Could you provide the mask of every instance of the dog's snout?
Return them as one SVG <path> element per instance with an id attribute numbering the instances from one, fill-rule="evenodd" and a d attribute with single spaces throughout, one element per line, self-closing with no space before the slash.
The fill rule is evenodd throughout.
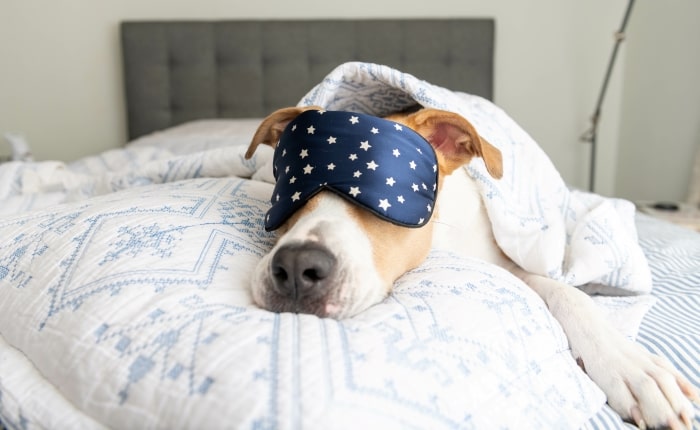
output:
<path id="1" fill-rule="evenodd" d="M 271 270 L 274 285 L 278 293 L 296 300 L 304 298 L 315 298 L 326 294 L 330 283 L 330 278 L 336 268 L 336 257 L 326 248 L 316 244 L 291 244 L 280 247 L 273 257 L 271 264 Z"/>

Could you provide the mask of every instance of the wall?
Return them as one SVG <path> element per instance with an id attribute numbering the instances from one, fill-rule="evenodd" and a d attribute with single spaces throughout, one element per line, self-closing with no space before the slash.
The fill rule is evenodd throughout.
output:
<path id="1" fill-rule="evenodd" d="M 523 2 L 508 0 L 434 0 L 407 6 L 407 2 L 395 0 L 355 0 L 350 4 L 317 0 L 250 2 L 238 2 L 219 0 L 180 1 L 170 0 L 65 0 L 54 2 L 39 0 L 0 0 L 0 130 L 22 131 L 27 137 L 38 159 L 70 160 L 122 145 L 125 139 L 125 123 L 117 29 L 119 21 L 130 19 L 322 18 L 329 17 L 494 17 L 497 23 L 495 73 L 495 101 L 515 118 L 543 147 L 568 182 L 579 187 L 586 187 L 588 170 L 588 146 L 577 141 L 593 109 L 612 43 L 612 34 L 619 24 L 626 1 L 593 0 L 586 2 L 551 0 L 534 0 Z M 606 100 L 607 111 L 600 135 L 601 146 L 598 191 L 608 195 L 614 192 L 621 87 L 619 74 L 624 70 L 620 63 Z"/>
<path id="2" fill-rule="evenodd" d="M 696 0 L 673 0 L 668 2 L 642 1 L 635 2 L 633 16 L 629 26 L 625 63 L 626 67 L 620 128 L 620 144 L 616 180 L 616 193 L 621 196 L 637 200 L 685 200 L 695 151 L 700 148 L 700 49 L 698 45 L 700 38 L 700 3 Z"/>

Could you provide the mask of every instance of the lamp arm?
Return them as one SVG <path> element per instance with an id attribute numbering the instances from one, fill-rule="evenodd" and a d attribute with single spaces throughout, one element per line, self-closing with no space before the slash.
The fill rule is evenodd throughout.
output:
<path id="1" fill-rule="evenodd" d="M 612 51 L 594 112 L 590 118 L 591 124 L 589 128 L 579 139 L 591 144 L 590 168 L 589 177 L 589 191 L 593 192 L 595 183 L 596 146 L 597 142 L 597 131 L 603 103 L 616 59 L 620 44 L 625 40 L 625 31 L 632 9 L 635 0 L 629 0 L 620 28 L 614 35 L 615 43 Z"/>

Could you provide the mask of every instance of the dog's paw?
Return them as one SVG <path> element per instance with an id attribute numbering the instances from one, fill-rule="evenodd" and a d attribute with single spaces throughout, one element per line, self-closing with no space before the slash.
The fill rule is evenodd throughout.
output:
<path id="1" fill-rule="evenodd" d="M 591 298 L 581 290 L 564 285 L 556 281 L 526 272 L 515 270 L 515 274 L 519 276 L 544 299 L 551 312 L 559 322 L 567 335 L 573 356 L 577 359 L 589 376 L 607 395 L 608 403 L 619 415 L 643 429 L 652 428 L 691 429 L 695 414 L 692 402 L 700 403 L 698 392 L 667 360 L 652 354 L 640 345 L 624 337 L 600 312 Z"/>
<path id="2" fill-rule="evenodd" d="M 692 402 L 700 403 L 700 398 L 696 389 L 664 358 L 651 354 L 641 346 L 621 337 L 621 342 L 601 356 L 582 361 L 587 373 L 607 395 L 608 404 L 626 420 L 634 423 L 641 429 L 652 428 L 691 429 L 695 413 Z"/>

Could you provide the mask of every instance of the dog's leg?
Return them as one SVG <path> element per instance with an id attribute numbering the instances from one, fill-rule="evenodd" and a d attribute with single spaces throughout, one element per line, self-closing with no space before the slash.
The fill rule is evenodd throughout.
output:
<path id="1" fill-rule="evenodd" d="M 672 429 L 691 428 L 694 411 L 690 399 L 698 402 L 698 394 L 689 382 L 666 360 L 650 353 L 640 345 L 626 338 L 608 322 L 589 296 L 576 288 L 551 279 L 514 269 L 513 273 L 525 281 L 544 301 L 567 335 L 573 355 L 589 376 L 607 394 L 608 404 L 625 419 L 634 421 L 640 428 L 668 427 Z"/>

